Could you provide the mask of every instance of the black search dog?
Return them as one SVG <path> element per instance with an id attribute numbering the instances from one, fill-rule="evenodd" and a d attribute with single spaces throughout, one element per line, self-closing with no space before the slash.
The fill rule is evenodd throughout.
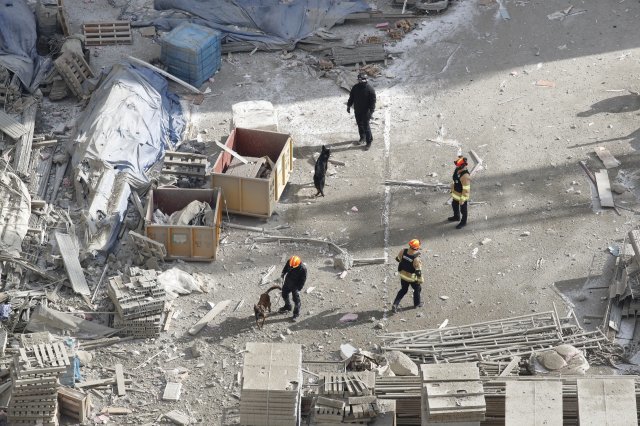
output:
<path id="1" fill-rule="evenodd" d="M 313 178 L 314 185 L 318 192 L 315 196 L 324 196 L 324 192 L 325 180 L 329 160 L 331 152 L 329 148 L 326 148 L 323 144 L 320 155 L 315 164 L 315 170 Z"/>

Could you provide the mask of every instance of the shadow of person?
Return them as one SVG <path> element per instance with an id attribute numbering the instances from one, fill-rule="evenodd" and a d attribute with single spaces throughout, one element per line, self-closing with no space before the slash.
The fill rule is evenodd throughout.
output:
<path id="1" fill-rule="evenodd" d="M 600 113 L 622 113 L 640 110 L 640 97 L 636 94 L 627 94 L 606 99 L 592 104 L 590 109 L 577 114 L 578 117 L 588 117 Z"/>

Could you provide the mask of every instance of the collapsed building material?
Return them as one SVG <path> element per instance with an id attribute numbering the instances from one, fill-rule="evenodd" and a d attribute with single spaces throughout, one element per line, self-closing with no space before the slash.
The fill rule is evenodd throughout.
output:
<path id="1" fill-rule="evenodd" d="M 26 348 L 20 348 L 19 353 L 14 355 L 13 368 L 11 372 L 12 382 L 12 395 L 8 410 L 8 417 L 11 424 L 26 424 L 57 425 L 58 405 L 57 386 L 59 377 L 67 368 L 70 364 L 66 350 L 62 342 L 52 344 L 42 344 Z"/>
<path id="2" fill-rule="evenodd" d="M 369 371 L 361 372 L 333 373 L 320 373 L 319 388 L 321 394 L 342 398 L 373 395 L 375 388 L 375 372 Z"/>
<path id="3" fill-rule="evenodd" d="M 239 128 L 232 131 L 225 144 L 226 147 L 242 156 L 260 158 L 267 156 L 270 160 L 269 169 L 262 173 L 258 170 L 251 176 L 229 174 L 234 158 L 226 149 L 220 153 L 213 167 L 212 180 L 212 187 L 220 187 L 224 194 L 226 211 L 238 214 L 260 217 L 270 217 L 290 178 L 293 168 L 293 142 L 289 134 Z"/>
<path id="4" fill-rule="evenodd" d="M 83 100 L 88 99 L 93 91 L 91 86 L 86 81 L 95 77 L 94 73 L 83 57 L 75 52 L 67 51 L 57 58 L 54 63 L 57 71 L 72 92 L 78 99 Z"/>
<path id="5" fill-rule="evenodd" d="M 606 169 L 613 168 L 620 166 L 620 161 L 615 158 L 609 151 L 606 147 L 596 147 L 595 152 L 598 157 L 603 163 Z"/>
<path id="6" fill-rule="evenodd" d="M 264 130 L 278 132 L 278 116 L 271 102 L 262 100 L 257 101 L 246 101 L 237 103 L 232 105 L 232 119 L 230 123 L 230 132 L 237 127 L 242 128 Z"/>
<path id="7" fill-rule="evenodd" d="M 222 211 L 221 194 L 219 189 L 193 189 L 159 188 L 149 192 L 145 222 L 145 233 L 148 238 L 162 244 L 166 247 L 168 259 L 180 259 L 192 261 L 212 261 L 216 258 L 219 245 Z M 194 209 L 185 212 L 186 208 L 194 202 L 198 202 Z M 183 217 L 182 221 L 174 223 L 169 222 L 171 217 L 178 218 Z M 169 215 L 169 219 L 157 220 L 160 212 L 164 216 Z"/>
<path id="8" fill-rule="evenodd" d="M 240 406 L 240 423 L 244 425 L 252 425 L 256 426 L 265 425 L 293 426 L 298 424 L 301 386 L 303 382 L 301 366 L 302 360 L 302 350 L 300 345 L 293 344 L 258 343 L 250 342 L 246 346 L 242 376 L 242 386 Z"/>
<path id="9" fill-rule="evenodd" d="M 615 207 L 610 185 L 607 169 L 601 169 L 600 171 L 595 173 L 596 183 L 601 206 L 606 207 Z"/>
<path id="10" fill-rule="evenodd" d="M 82 268 L 79 261 L 79 251 L 77 241 L 74 234 L 74 236 L 67 234 L 56 232 L 55 237 L 59 249 L 71 284 L 74 291 L 79 294 L 87 296 L 91 294 Z"/>
<path id="11" fill-rule="evenodd" d="M 127 44 L 132 44 L 131 23 L 127 21 L 116 21 L 114 22 L 84 23 L 82 26 L 83 33 L 85 38 L 85 44 L 88 46 L 95 46 Z"/>

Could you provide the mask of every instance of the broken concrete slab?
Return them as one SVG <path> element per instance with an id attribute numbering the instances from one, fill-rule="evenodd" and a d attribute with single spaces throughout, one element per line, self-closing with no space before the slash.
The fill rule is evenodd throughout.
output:
<path id="1" fill-rule="evenodd" d="M 55 237 L 70 281 L 74 292 L 84 295 L 90 295 L 90 291 L 82 268 L 79 261 L 79 250 L 75 236 L 58 232 L 56 232 Z"/>

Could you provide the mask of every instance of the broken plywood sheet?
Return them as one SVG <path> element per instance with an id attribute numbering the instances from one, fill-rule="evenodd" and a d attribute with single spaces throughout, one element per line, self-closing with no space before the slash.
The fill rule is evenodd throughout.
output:
<path id="1" fill-rule="evenodd" d="M 596 155 L 598 156 L 603 163 L 606 169 L 618 167 L 621 163 L 611 154 L 607 148 L 603 147 L 597 147 L 595 150 Z"/>
<path id="2" fill-rule="evenodd" d="M 580 426 L 634 426 L 638 425 L 636 408 L 635 385 L 635 380 L 633 376 L 628 378 L 582 379 L 577 380 L 579 422 Z"/>
<path id="3" fill-rule="evenodd" d="M 70 235 L 56 232 L 55 237 L 70 281 L 74 292 L 84 295 L 90 295 L 90 291 L 79 260 L 79 250 L 77 246 L 77 240 Z"/>
<path id="4" fill-rule="evenodd" d="M 528 381 L 520 380 L 518 381 L 508 381 L 506 385 L 505 414 L 505 418 L 506 424 L 518 424 L 522 426 L 535 426 L 543 424 L 547 425 L 561 425 L 563 421 L 562 392 L 562 381 Z"/>
<path id="5" fill-rule="evenodd" d="M 599 197 L 601 206 L 606 207 L 615 207 L 611 191 L 609 177 L 606 169 L 601 169 L 600 171 L 595 173 L 596 180 L 598 192 Z"/>

